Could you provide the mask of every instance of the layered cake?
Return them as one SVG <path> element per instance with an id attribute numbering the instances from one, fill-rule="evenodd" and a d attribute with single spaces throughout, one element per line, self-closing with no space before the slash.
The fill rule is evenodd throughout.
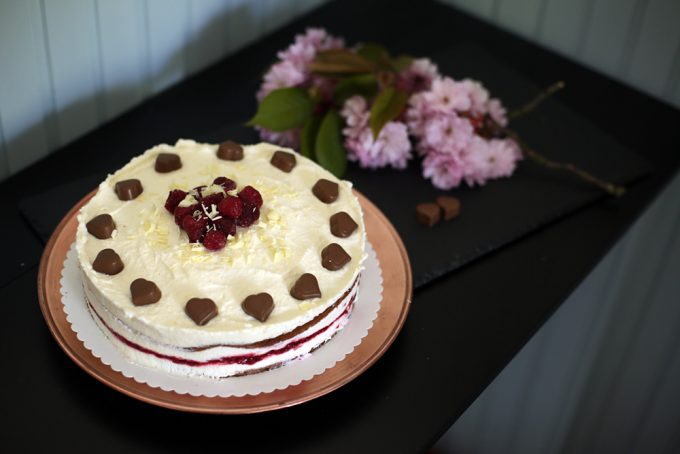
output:
<path id="1" fill-rule="evenodd" d="M 312 161 L 290 150 L 264 143 L 247 146 L 228 141 L 216 146 L 182 139 L 174 145 L 159 145 L 149 150 L 106 179 L 78 215 L 76 248 L 89 310 L 104 334 L 133 362 L 177 374 L 213 377 L 227 377 L 264 371 L 307 356 L 334 336 L 348 321 L 355 301 L 364 257 L 365 232 L 361 208 L 349 182 L 338 179 Z"/>

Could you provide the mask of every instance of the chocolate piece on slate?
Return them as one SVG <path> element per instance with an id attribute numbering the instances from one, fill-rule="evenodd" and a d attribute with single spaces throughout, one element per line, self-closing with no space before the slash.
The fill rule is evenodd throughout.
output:
<path id="1" fill-rule="evenodd" d="M 335 271 L 340 269 L 346 265 L 347 263 L 351 261 L 351 257 L 347 253 L 338 243 L 331 243 L 323 249 L 321 254 L 323 267 L 331 271 Z"/>
<path id="2" fill-rule="evenodd" d="M 454 218 L 458 216 L 460 212 L 460 201 L 456 198 L 448 196 L 439 196 L 436 200 L 437 205 L 442 209 L 444 220 L 449 220 Z"/>
<path id="3" fill-rule="evenodd" d="M 217 157 L 220 159 L 230 161 L 237 161 L 242 160 L 244 155 L 243 151 L 243 147 L 239 144 L 230 140 L 228 140 L 221 143 L 217 151 Z"/>
<path id="4" fill-rule="evenodd" d="M 242 308 L 245 313 L 262 322 L 266 321 L 274 308 L 274 303 L 272 297 L 267 293 L 260 293 L 258 294 L 250 295 L 244 299 L 241 305 Z"/>
<path id="5" fill-rule="evenodd" d="M 161 173 L 167 173 L 176 170 L 180 169 L 182 166 L 181 160 L 179 155 L 172 153 L 160 153 L 157 157 L 155 163 L 155 171 Z"/>
<path id="6" fill-rule="evenodd" d="M 294 154 L 278 150 L 274 153 L 271 158 L 270 163 L 282 171 L 288 173 L 296 166 L 296 158 Z"/>
<path id="7" fill-rule="evenodd" d="M 120 257 L 113 249 L 108 248 L 99 252 L 92 264 L 94 270 L 101 273 L 109 275 L 115 275 L 119 273 L 123 270 L 124 266 L 122 259 Z"/>
<path id="8" fill-rule="evenodd" d="M 441 214 L 440 209 L 438 205 L 434 203 L 422 203 L 416 206 L 416 217 L 418 222 L 429 227 L 430 227 L 437 223 L 440 219 Z"/>
<path id="9" fill-rule="evenodd" d="M 111 238 L 112 233 L 116 227 L 115 223 L 112 218 L 109 214 L 101 214 L 96 216 L 86 223 L 86 228 L 89 233 L 95 237 L 99 239 L 106 239 Z"/>
<path id="10" fill-rule="evenodd" d="M 319 287 L 317 279 L 313 274 L 305 273 L 300 276 L 290 290 L 290 295 L 297 300 L 303 300 L 321 297 L 321 293 Z"/>
<path id="11" fill-rule="evenodd" d="M 339 212 L 334 214 L 330 218 L 330 229 L 332 234 L 337 237 L 344 238 L 348 237 L 359 227 L 356 223 L 348 213 L 344 212 Z"/>
<path id="12" fill-rule="evenodd" d="M 218 314 L 218 310 L 216 304 L 211 299 L 205 298 L 192 298 L 185 304 L 185 312 L 197 325 L 202 326 L 206 324 Z"/>
<path id="13" fill-rule="evenodd" d="M 143 188 L 141 182 L 137 179 L 130 179 L 126 180 L 120 181 L 115 184 L 115 191 L 119 199 L 123 201 L 128 201 L 136 198 L 143 192 Z"/>
<path id="14" fill-rule="evenodd" d="M 157 285 L 154 282 L 146 280 L 142 278 L 138 278 L 131 283 L 130 288 L 132 302 L 136 306 L 143 306 L 153 304 L 159 301 L 161 297 L 161 292 Z"/>
<path id="15" fill-rule="evenodd" d="M 333 202 L 338 199 L 339 192 L 339 188 L 338 184 L 329 180 L 323 179 L 319 179 L 315 184 L 312 189 L 313 194 L 322 202 L 328 204 Z"/>

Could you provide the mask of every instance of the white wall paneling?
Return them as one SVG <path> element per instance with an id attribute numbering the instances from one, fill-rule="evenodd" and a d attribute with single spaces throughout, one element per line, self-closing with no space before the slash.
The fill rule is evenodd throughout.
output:
<path id="1" fill-rule="evenodd" d="M 149 22 L 147 4 L 136 0 L 118 0 L 114 2 L 103 0 L 95 0 L 95 16 L 97 51 L 100 68 L 99 73 L 101 80 L 98 88 L 103 92 L 100 109 L 105 119 L 115 116 L 141 101 L 149 91 L 147 80 L 150 70 L 150 47 L 147 30 Z"/>
<path id="2" fill-rule="evenodd" d="M 551 48 L 568 55 L 578 55 L 583 46 L 582 37 L 586 34 L 590 20 L 590 14 L 595 1 L 589 0 L 546 0 L 545 10 L 539 28 L 538 40 Z"/>
<path id="3" fill-rule="evenodd" d="M 7 177 L 9 173 L 9 168 L 3 130 L 1 114 L 0 117 L 0 180 L 1 180 Z"/>
<path id="4" fill-rule="evenodd" d="M 53 110 L 46 52 L 44 45 L 41 5 L 38 0 L 11 0 L 2 3 L 0 15 L 0 61 L 2 65 L 0 72 L 0 115 L 5 154 L 2 158 L 6 172 L 16 172 L 34 160 L 45 155 L 52 144 L 49 143 L 46 125 L 48 113 Z"/>
<path id="5" fill-rule="evenodd" d="M 540 24 L 545 12 L 546 0 L 507 0 L 499 2 L 498 13 L 494 19 L 502 23 L 511 30 L 516 33 L 525 37 L 532 37 L 538 34 Z"/>
<path id="6" fill-rule="evenodd" d="M 599 0 L 594 2 L 590 20 L 590 25 L 586 33 L 582 56 L 583 60 L 592 67 L 597 67 L 607 74 L 616 75 L 626 67 L 630 51 L 626 49 L 634 44 L 637 32 L 628 30 L 639 29 L 639 21 L 645 1 L 635 0 Z"/>
<path id="7" fill-rule="evenodd" d="M 106 118 L 102 108 L 104 96 L 102 65 L 100 64 L 96 20 L 96 3 L 90 0 L 65 0 L 58 2 L 42 0 L 46 19 L 45 23 L 47 38 L 48 56 L 56 105 L 58 130 L 61 143 L 68 143 L 86 131 L 98 125 Z"/>
<path id="8" fill-rule="evenodd" d="M 186 53 L 184 49 L 184 43 L 189 42 L 190 36 L 190 29 L 189 0 L 146 0 L 147 10 L 146 14 L 147 22 L 146 30 L 149 49 L 149 86 L 151 93 L 156 93 L 170 86 L 184 78 L 188 67 Z"/>
<path id="9" fill-rule="evenodd" d="M 71 141 L 105 121 L 122 113 L 143 100 L 211 64 L 323 2 L 317 0 L 0 0 L 0 153 L 0 179 L 18 171 L 58 147 Z"/>
<path id="10" fill-rule="evenodd" d="M 680 24 L 680 1 L 674 0 L 440 0 L 525 37 L 530 38 L 550 49 L 581 62 L 616 79 L 620 80 L 676 106 L 680 106 Z"/>
<path id="11" fill-rule="evenodd" d="M 680 0 L 649 0 L 642 16 L 642 22 L 638 39 L 632 48 L 630 65 L 626 68 L 627 72 L 622 76 L 634 85 L 659 96 L 664 97 L 671 94 L 669 87 L 673 76 L 677 77 L 677 74 L 673 74 L 673 65 L 680 65 L 677 60 L 680 56 L 678 50 L 680 46 Z"/>

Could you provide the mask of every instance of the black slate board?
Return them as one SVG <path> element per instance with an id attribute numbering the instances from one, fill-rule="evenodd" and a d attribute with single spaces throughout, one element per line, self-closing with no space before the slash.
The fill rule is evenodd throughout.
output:
<path id="1" fill-rule="evenodd" d="M 405 172 L 388 169 L 370 171 L 351 165 L 346 177 L 381 209 L 394 225 L 403 239 L 411 260 L 415 286 L 419 287 L 474 260 L 605 197 L 602 192 L 570 176 L 542 168 L 530 162 L 522 162 L 512 178 L 494 181 L 481 188 L 463 187 L 446 192 L 459 198 L 462 204 L 462 215 L 454 221 L 440 223 L 431 229 L 415 222 L 414 209 L 417 203 L 433 200 L 444 192 L 436 189 L 420 176 L 420 162 L 413 162 Z M 559 103 L 557 99 L 549 99 L 535 112 L 510 125 L 538 151 L 555 160 L 569 161 L 605 179 L 620 183 L 631 183 L 648 173 L 649 165 L 644 159 L 622 146 L 589 122 Z M 442 73 L 458 78 L 468 77 L 481 80 L 494 96 L 501 98 L 507 106 L 519 106 L 541 91 L 507 65 L 479 47 L 463 45 L 430 56 L 439 66 Z M 101 174 L 77 180 L 47 192 L 27 197 L 19 202 L 20 210 L 39 236 L 45 241 L 66 211 L 105 177 Z M 257 137 L 251 129 L 238 125 L 228 125 L 223 128 L 194 139 L 215 142 L 228 138 L 247 143 L 257 142 Z M 569 96 L 567 90 L 560 96 Z"/>

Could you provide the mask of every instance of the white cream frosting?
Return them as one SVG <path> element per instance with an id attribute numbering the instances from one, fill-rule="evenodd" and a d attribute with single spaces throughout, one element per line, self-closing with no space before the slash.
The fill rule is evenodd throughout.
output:
<path id="1" fill-rule="evenodd" d="M 158 368 L 176 374 L 222 378 L 281 365 L 306 355 L 325 343 L 337 333 L 347 322 L 351 313 L 352 306 L 357 294 L 358 282 L 344 299 L 317 323 L 291 338 L 267 347 L 251 348 L 247 349 L 223 346 L 217 346 L 199 351 L 188 351 L 157 343 L 143 335 L 135 332 L 100 306 L 94 309 L 93 318 L 105 335 L 132 361 L 138 364 Z M 235 363 L 219 363 L 196 365 L 183 364 L 151 354 L 129 346 L 113 335 L 112 331 L 129 341 L 156 353 L 186 360 L 205 362 L 243 355 L 263 355 L 263 358 L 252 364 Z M 285 348 L 292 344 L 292 348 Z"/>
<path id="2" fill-rule="evenodd" d="M 76 247 L 85 285 L 94 299 L 131 328 L 161 343 L 185 347 L 218 344 L 247 344 L 279 336 L 312 319 L 341 297 L 351 286 L 361 270 L 364 257 L 365 232 L 360 204 L 351 191 L 351 183 L 339 180 L 310 160 L 296 153 L 297 166 L 288 174 L 269 164 L 273 152 L 282 147 L 264 143 L 244 147 L 244 159 L 240 161 L 224 161 L 216 157 L 217 145 L 201 144 L 188 140 L 179 140 L 176 145 L 159 145 L 147 151 L 110 176 L 101 184 L 97 193 L 80 211 Z M 260 220 L 247 229 L 240 229 L 223 250 L 209 251 L 200 244 L 190 243 L 163 206 L 170 189 L 188 190 L 200 185 L 210 185 L 217 176 L 225 176 L 235 181 L 239 190 L 249 184 L 260 191 L 264 200 Z M 242 312 L 241 303 L 247 295 L 267 291 L 272 297 L 276 306 L 267 321 L 262 323 Z M 133 280 L 140 277 L 155 282 L 162 291 L 162 299 L 155 304 L 137 307 L 132 304 L 129 287 Z M 195 297 L 212 299 L 218 307 L 218 315 L 204 326 L 197 326 L 184 312 L 186 301 Z M 289 289 L 302 273 L 312 273 L 317 277 L 323 297 L 299 302 L 290 296 Z M 110 247 L 120 255 L 125 267 L 119 274 L 111 276 L 95 272 L 91 265 L 100 250 Z M 339 271 L 327 271 L 321 264 L 321 250 L 330 243 L 339 243 L 353 259 Z M 112 238 L 101 241 L 88 233 L 85 224 L 94 216 L 109 213 L 117 224 Z M 330 233 L 329 217 L 340 211 L 346 211 L 360 227 L 348 238 L 337 238 Z M 329 205 L 321 202 L 311 193 L 311 187 L 321 178 L 336 181 L 340 188 L 339 199 Z M 115 182 L 132 178 L 139 179 L 145 191 L 132 201 L 120 201 L 114 191 Z M 164 174 L 154 171 L 155 156 L 161 153 L 178 153 L 182 162 L 182 169 Z"/>

